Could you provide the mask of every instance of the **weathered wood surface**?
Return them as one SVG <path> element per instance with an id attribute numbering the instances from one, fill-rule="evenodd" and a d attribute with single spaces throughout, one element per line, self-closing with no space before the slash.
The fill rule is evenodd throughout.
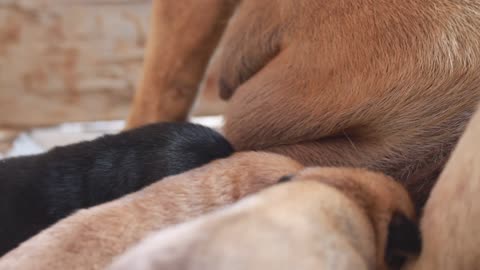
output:
<path id="1" fill-rule="evenodd" d="M 149 5 L 148 1 L 53 1 L 31 0 L 27 1 L 9 0 L 0 0 L 0 122 L 2 126 L 22 126 L 43 125 L 72 120 L 76 121 L 96 119 L 117 119 L 125 116 L 141 66 Z"/>
<path id="2" fill-rule="evenodd" d="M 124 119 L 127 115 L 134 89 L 141 71 L 145 43 L 149 19 L 150 0 L 0 0 L 0 128 L 20 128 L 47 125 L 70 121 L 80 121 Z M 199 111 L 208 111 L 208 107 L 200 106 Z"/>

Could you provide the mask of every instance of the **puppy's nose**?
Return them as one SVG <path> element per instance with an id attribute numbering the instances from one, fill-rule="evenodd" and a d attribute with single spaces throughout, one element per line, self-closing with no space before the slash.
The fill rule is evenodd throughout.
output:
<path id="1" fill-rule="evenodd" d="M 282 183 L 290 181 L 294 176 L 294 174 L 291 174 L 283 176 L 278 180 L 277 184 L 278 183 Z"/>

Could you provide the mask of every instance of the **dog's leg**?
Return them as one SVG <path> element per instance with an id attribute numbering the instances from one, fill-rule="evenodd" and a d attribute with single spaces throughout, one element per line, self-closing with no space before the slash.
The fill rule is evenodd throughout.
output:
<path id="1" fill-rule="evenodd" d="M 154 0 L 152 9 L 150 29 L 145 56 L 143 74 L 135 95 L 133 104 L 126 127 L 131 128 L 149 123 L 161 121 L 181 121 L 185 120 L 196 96 L 198 85 L 202 77 L 209 59 L 238 0 Z"/>
<path id="2" fill-rule="evenodd" d="M 103 269 L 111 262 L 112 258 L 120 254 L 151 231 L 182 222 L 233 202 L 243 197 L 276 183 L 282 175 L 294 173 L 303 168 L 300 164 L 286 157 L 268 153 L 250 152 L 248 153 L 238 153 L 228 158 L 215 161 L 207 165 L 176 176 L 169 177 L 142 190 L 112 202 L 90 209 L 80 211 L 54 225 L 21 245 L 0 259 L 0 270 L 20 269 L 25 270 L 58 270 Z"/>
<path id="3" fill-rule="evenodd" d="M 434 188 L 424 210 L 424 215 L 421 221 L 421 229 L 424 246 L 420 258 L 407 269 L 414 270 L 425 270 L 430 269 L 443 270 L 456 269 L 461 270 L 480 269 L 480 238 L 478 230 L 480 226 L 480 145 L 479 141 L 480 135 L 480 111 L 478 111 L 468 126 Z"/>

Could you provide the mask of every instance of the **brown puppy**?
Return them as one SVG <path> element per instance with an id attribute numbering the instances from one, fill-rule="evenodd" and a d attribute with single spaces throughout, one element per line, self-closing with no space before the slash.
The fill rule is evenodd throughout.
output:
<path id="1" fill-rule="evenodd" d="M 384 172 L 405 183 L 418 205 L 423 205 L 434 182 L 480 98 L 480 31 L 480 5 L 477 1 L 457 0 L 408 0 L 402 1 L 370 0 L 320 1 L 314 0 L 243 0 L 234 11 L 213 58 L 205 78 L 219 83 L 222 97 L 230 99 L 226 114 L 225 134 L 238 150 L 252 149 L 272 151 L 288 155 L 308 165 L 349 166 L 370 168 Z M 182 16 L 183 8 L 172 22 L 185 27 L 176 35 L 164 34 L 152 38 L 168 40 L 167 44 L 178 42 L 182 44 L 190 35 L 211 34 L 220 35 L 223 29 L 210 26 L 224 21 L 230 14 L 221 10 L 235 1 L 200 1 L 191 1 L 212 13 L 225 15 L 201 20 L 204 24 L 198 23 L 195 18 Z M 204 50 L 194 56 L 175 50 L 170 50 L 165 46 L 156 47 L 158 55 L 168 55 L 184 63 L 186 59 L 208 58 L 212 50 Z M 166 112 L 153 116 L 148 112 L 139 115 L 142 106 L 134 106 L 130 124 L 136 125 L 167 116 Z M 147 87 L 142 84 L 136 100 L 162 100 L 158 93 L 143 91 Z M 146 60 L 164 68 L 171 62 L 149 53 Z M 209 38 L 208 43 L 188 43 L 199 50 L 217 40 Z M 159 2 L 189 9 L 191 4 L 173 4 L 168 0 Z M 152 67 L 145 72 L 163 74 L 165 69 Z M 160 75 L 157 81 L 158 88 L 163 92 L 165 82 Z M 200 81 L 198 76 L 188 82 L 195 88 Z M 175 29 L 159 22 L 152 27 Z"/>
<path id="2" fill-rule="evenodd" d="M 406 191 L 392 179 L 379 174 L 357 169 L 338 169 L 321 168 L 304 170 L 295 177 L 292 182 L 273 187 L 243 200 L 231 207 L 201 217 L 193 221 L 161 231 L 147 239 L 118 259 L 109 270 L 126 270 L 130 269 L 145 270 L 224 270 L 247 269 L 255 270 L 272 269 L 300 269 L 304 270 L 325 269 L 357 269 L 387 269 L 386 258 L 391 259 L 409 252 L 419 252 L 420 242 L 417 228 L 412 221 L 414 217 L 413 205 Z"/>
<path id="3" fill-rule="evenodd" d="M 0 269 L 5 270 L 17 269 L 28 270 L 102 269 L 110 263 L 113 257 L 122 253 L 130 246 L 150 232 L 174 224 L 185 221 L 222 206 L 232 203 L 240 198 L 276 183 L 281 176 L 298 171 L 302 166 L 288 158 L 273 154 L 248 152 L 235 154 L 229 158 L 218 160 L 204 166 L 176 176 L 169 177 L 142 190 L 107 204 L 79 212 L 63 220 L 29 240 L 0 259 Z"/>
<path id="4" fill-rule="evenodd" d="M 480 193 L 480 111 L 478 111 L 471 121 L 447 165 L 442 173 L 427 202 L 421 224 L 421 229 L 424 241 L 424 246 L 420 258 L 407 269 L 414 270 L 427 270 L 431 269 L 442 270 L 467 270 L 480 269 L 480 238 L 478 230 L 480 226 L 480 206 L 478 200 Z"/>

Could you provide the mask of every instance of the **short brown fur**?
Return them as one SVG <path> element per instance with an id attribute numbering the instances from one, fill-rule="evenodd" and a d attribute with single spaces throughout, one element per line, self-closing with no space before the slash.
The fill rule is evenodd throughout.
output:
<path id="1" fill-rule="evenodd" d="M 132 128 L 151 123 L 162 121 L 181 121 L 186 119 L 197 94 L 198 85 L 203 75 L 211 53 L 212 53 L 235 6 L 235 1 L 225 0 L 207 0 L 203 1 L 191 0 L 154 0 L 152 5 L 151 24 L 145 55 L 144 68 L 135 96 L 132 108 L 127 123 L 127 127 Z"/>
<path id="2" fill-rule="evenodd" d="M 225 134 L 238 150 L 259 149 L 285 154 L 308 165 L 363 167 L 383 172 L 405 183 L 418 205 L 423 205 L 433 184 L 480 99 L 480 32 L 480 3 L 473 1 L 439 0 L 375 1 L 369 0 L 319 1 L 311 0 L 302 2 L 285 0 L 267 1 L 245 0 L 227 28 L 221 44 L 222 54 L 217 56 L 223 68 L 219 79 L 233 92 L 226 114 Z M 256 31 L 245 32 L 250 26 Z M 258 59 L 267 60 L 259 64 Z"/>

